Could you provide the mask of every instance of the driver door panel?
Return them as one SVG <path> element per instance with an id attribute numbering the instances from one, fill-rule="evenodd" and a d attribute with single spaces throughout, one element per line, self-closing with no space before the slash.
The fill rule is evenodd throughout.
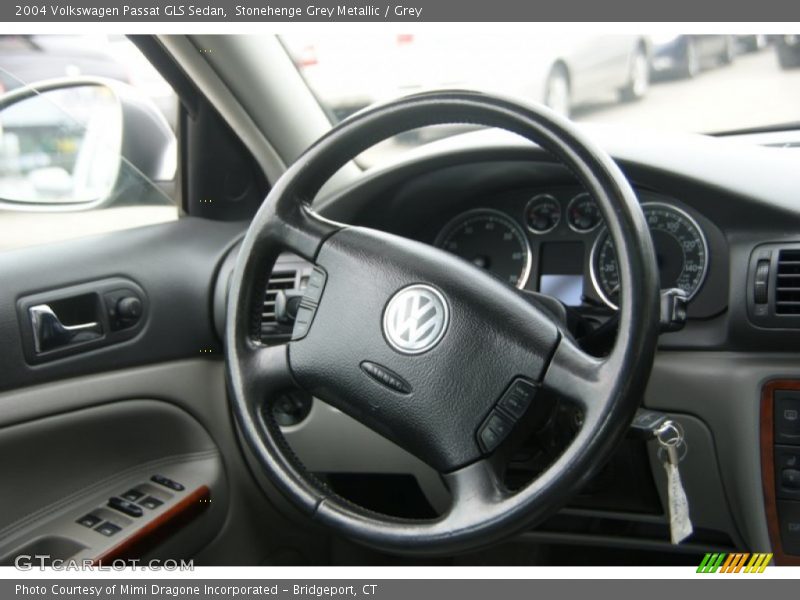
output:
<path id="1" fill-rule="evenodd" d="M 233 509 L 227 496 L 231 484 L 246 487 L 243 500 L 256 491 L 240 458 L 227 412 L 219 341 L 212 327 L 210 289 L 219 261 L 236 239 L 241 226 L 187 218 L 180 221 L 0 254 L 0 384 L 0 453 L 7 458 L 0 463 L 0 564 L 13 564 L 16 555 L 46 554 L 52 558 L 88 561 L 154 557 L 189 558 L 207 550 Z M 19 311 L 21 298 L 59 298 L 62 291 L 78 288 L 103 295 L 107 290 L 95 282 L 126 281 L 147 299 L 147 308 L 133 335 L 101 345 L 76 345 L 73 352 L 41 362 L 25 351 L 28 322 Z M 131 490 L 140 490 L 133 516 L 108 505 L 110 497 L 122 497 Z M 160 475 L 179 483 L 181 489 L 170 489 L 150 478 Z M 120 528 L 110 534 L 97 530 L 108 523 Z M 95 524 L 80 523 L 89 514 L 99 519 Z"/>

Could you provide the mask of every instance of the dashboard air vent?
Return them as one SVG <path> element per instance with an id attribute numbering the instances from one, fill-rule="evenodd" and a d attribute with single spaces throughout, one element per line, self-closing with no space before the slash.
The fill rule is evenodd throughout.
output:
<path id="1" fill-rule="evenodd" d="M 277 270 L 273 272 L 268 282 L 267 288 L 265 293 L 261 315 L 261 341 L 266 344 L 287 339 L 292 329 L 291 325 L 278 323 L 275 316 L 275 299 L 279 290 L 295 290 L 298 286 L 298 272 L 295 268 L 287 270 Z"/>
<path id="2" fill-rule="evenodd" d="M 775 314 L 780 315 L 800 315 L 800 249 L 783 249 L 779 252 L 777 264 L 777 275 L 775 285 Z"/>

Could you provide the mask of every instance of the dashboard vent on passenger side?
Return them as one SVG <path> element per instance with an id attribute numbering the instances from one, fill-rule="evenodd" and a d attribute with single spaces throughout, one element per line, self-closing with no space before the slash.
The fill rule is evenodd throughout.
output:
<path id="1" fill-rule="evenodd" d="M 800 315 L 800 249 L 783 249 L 779 251 L 777 265 L 777 275 L 775 285 L 775 315 Z"/>
<path id="2" fill-rule="evenodd" d="M 298 288 L 298 271 L 294 269 L 284 269 L 274 271 L 269 279 L 265 293 L 261 315 L 261 341 L 266 344 L 271 342 L 282 341 L 291 336 L 292 326 L 278 323 L 275 314 L 275 301 L 277 293 L 281 290 L 294 290 Z"/>

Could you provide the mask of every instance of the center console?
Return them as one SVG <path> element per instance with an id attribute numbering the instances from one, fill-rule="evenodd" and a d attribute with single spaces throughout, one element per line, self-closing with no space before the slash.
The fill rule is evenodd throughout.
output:
<path id="1" fill-rule="evenodd" d="M 776 564 L 787 565 L 800 565 L 800 380 L 774 380 L 766 383 L 762 388 L 761 407 L 761 458 L 765 505 L 771 542 Z"/>

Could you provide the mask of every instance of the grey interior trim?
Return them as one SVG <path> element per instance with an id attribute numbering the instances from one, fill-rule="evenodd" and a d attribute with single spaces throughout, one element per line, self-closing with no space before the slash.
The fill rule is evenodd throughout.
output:
<path id="1" fill-rule="evenodd" d="M 162 35 L 157 38 L 174 59 L 198 87 L 255 158 L 271 185 L 277 180 L 286 168 L 286 163 L 277 151 L 225 83 L 201 54 L 188 36 L 176 35 Z"/>
<path id="2" fill-rule="evenodd" d="M 142 476 L 146 473 L 151 474 L 140 481 L 146 481 L 150 475 L 157 473 L 164 474 L 166 469 L 173 470 L 176 465 L 219 458 L 217 450 L 204 451 L 173 455 L 136 464 L 128 468 L 114 472 L 110 475 L 99 479 L 88 486 L 78 488 L 71 495 L 59 496 L 57 500 L 5 525 L 0 531 L 0 539 L 4 544 L 22 531 L 27 533 L 31 528 L 38 528 L 43 521 L 64 512 L 65 508 L 71 508 L 76 505 L 84 504 L 90 499 L 102 505 L 102 499 L 114 494 L 123 492 L 134 484 L 139 483 Z M 55 485 L 60 482 L 55 479 L 51 482 Z M 180 477 L 176 477 L 178 481 L 183 481 Z"/>
<path id="3" fill-rule="evenodd" d="M 726 533 L 733 540 L 737 547 L 749 547 L 744 542 L 735 523 L 720 475 L 720 467 L 712 433 L 706 424 L 696 417 L 672 412 L 671 418 L 682 426 L 688 450 L 680 464 L 680 474 L 689 500 L 690 516 L 696 529 L 700 528 Z M 653 441 L 648 444 L 648 450 L 652 472 L 661 500 L 662 506 L 667 507 L 668 503 L 666 473 L 658 453 L 659 445 Z"/>
<path id="4" fill-rule="evenodd" d="M 245 463 L 233 429 L 227 404 L 223 362 L 212 357 L 177 361 L 77 377 L 0 393 L 0 428 L 84 408 L 112 403 L 126 404 L 130 399 L 148 398 L 174 404 L 192 415 L 201 423 L 218 449 L 225 471 L 229 497 L 226 520 L 220 525 L 216 538 L 195 556 L 196 564 L 225 565 L 254 565 L 266 559 L 265 554 L 279 547 L 304 548 L 313 532 L 298 518 L 290 522 L 264 494 Z"/>
<path id="5" fill-rule="evenodd" d="M 0 481 L 13 481 L 15 485 L 5 487 L 0 498 L 0 555 L 33 543 L 42 553 L 54 546 L 63 557 L 95 558 L 168 510 L 186 496 L 204 485 L 209 487 L 217 501 L 211 517 L 204 517 L 203 543 L 192 549 L 192 554 L 214 538 L 226 516 L 227 487 L 221 458 L 213 441 L 197 420 L 173 404 L 143 399 L 132 399 L 56 414 L 0 428 L 0 454 L 14 459 L 0 462 Z M 159 508 L 143 509 L 140 518 L 130 518 L 107 507 L 110 496 L 119 496 L 135 485 L 148 486 L 148 493 L 164 502 Z M 109 538 L 75 522 L 91 511 L 101 511 L 103 519 L 123 529 Z M 183 492 L 169 491 L 148 481 L 155 474 L 173 476 L 187 487 Z"/>
<path id="6" fill-rule="evenodd" d="M 800 378 L 800 357 L 785 354 L 767 355 L 736 353 L 660 352 L 657 356 L 644 402 L 648 407 L 672 413 L 685 425 L 691 454 L 682 467 L 696 525 L 728 533 L 734 541 L 756 551 L 764 551 L 770 547 L 762 492 L 759 447 L 759 408 L 761 384 L 772 377 Z M 431 487 L 426 466 L 336 410 L 317 401 L 309 418 L 300 425 L 286 430 L 286 436 L 295 451 L 314 470 L 334 472 L 361 472 L 373 470 L 380 464 L 386 465 L 383 472 L 405 472 L 416 476 L 426 496 L 433 501 L 441 501 L 440 481 Z M 663 495 L 663 471 L 653 455 L 651 460 L 656 481 Z"/>
<path id="7" fill-rule="evenodd" d="M 657 355 L 644 403 L 650 408 L 695 415 L 713 432 L 715 449 L 719 462 L 720 474 L 733 517 L 748 548 L 754 551 L 765 551 L 770 548 L 762 486 L 759 447 L 759 409 L 762 384 L 767 380 L 779 378 L 800 379 L 800 357 L 793 354 L 773 354 L 706 352 L 662 352 Z"/>
<path id="8" fill-rule="evenodd" d="M 203 57 L 247 113 L 252 116 L 254 124 L 272 144 L 285 163 L 290 164 L 312 143 L 331 126 L 330 122 L 276 36 L 267 34 L 234 36 L 194 35 L 189 38 L 196 47 L 205 50 Z"/>
<path id="9" fill-rule="evenodd" d="M 214 399 L 226 410 L 221 367 L 216 361 L 196 359 L 116 371 L 64 380 L 0 393 L 0 428 L 64 412 L 128 398 L 154 398 L 173 402 L 191 413 L 203 410 L 204 399 L 219 394 Z"/>
<path id="10" fill-rule="evenodd" d="M 60 502 L 92 491 L 99 482 L 113 482 L 116 476 L 137 465 L 175 456 L 217 451 L 215 445 L 203 427 L 186 412 L 171 404 L 149 400 L 130 400 L 51 415 L 0 429 L 0 453 L 4 456 L 14 456 L 16 460 L 0 463 L 0 481 L 14 481 L 14 486 L 4 489 L 0 503 L 0 537 L 4 536 L 19 523 L 26 523 L 59 508 Z"/>
<path id="11" fill-rule="evenodd" d="M 449 493 L 438 473 L 422 461 L 332 406 L 315 399 L 309 416 L 299 424 L 282 430 L 291 447 L 307 468 L 313 472 L 388 473 L 408 474 L 415 477 L 424 495 L 434 508 L 444 511 L 449 505 Z"/>
<path id="12" fill-rule="evenodd" d="M 224 520 L 228 501 L 220 457 L 216 452 L 210 452 L 175 456 L 138 465 L 59 501 L 45 514 L 38 513 L 0 532 L 0 564 L 10 563 L 17 554 L 23 553 L 33 544 L 44 554 L 49 554 L 56 540 L 68 540 L 73 543 L 69 558 L 78 561 L 95 559 L 103 554 L 170 509 L 204 484 L 211 489 L 211 500 L 192 526 L 194 540 L 187 545 L 185 538 L 186 529 L 174 533 L 170 540 L 176 547 L 172 553 L 164 554 L 157 549 L 152 553 L 158 556 L 180 557 L 191 556 L 215 537 Z M 118 495 L 135 487 L 146 489 L 146 494 L 157 498 L 164 503 L 155 509 L 143 509 L 144 515 L 136 519 L 128 517 L 106 506 L 109 497 Z M 121 531 L 110 537 L 106 537 L 89 528 L 79 524 L 77 520 L 90 513 L 121 527 Z M 148 480 L 156 472 L 181 483 L 187 488 L 180 492 L 163 489 Z"/>
<path id="13" fill-rule="evenodd" d="M 800 357 L 790 353 L 669 352 L 658 353 L 645 400 L 647 407 L 697 417 L 711 432 L 725 498 L 734 524 L 748 548 L 761 552 L 769 547 L 761 484 L 758 420 L 761 384 L 771 378 L 800 378 Z M 217 564 L 250 563 L 260 542 L 247 505 L 254 502 L 263 509 L 261 524 L 270 529 L 283 522 L 255 485 L 245 466 L 231 428 L 225 394 L 223 362 L 198 358 L 77 378 L 0 394 L 0 427 L 117 399 L 153 396 L 174 403 L 195 415 L 205 424 L 227 462 L 229 478 L 242 495 L 231 494 L 231 514 L 216 543 L 201 554 L 208 562 L 221 561 Z M 439 492 L 416 460 L 384 445 L 384 441 L 371 431 L 347 424 L 348 417 L 318 402 L 310 419 L 286 432 L 296 451 L 314 468 L 343 472 L 364 470 L 362 459 L 371 455 L 382 458 L 366 465 L 386 464 L 389 471 L 414 473 L 428 497 L 435 500 Z M 705 472 L 703 467 L 687 478 L 687 483 Z M 336 435 L 337 427 L 346 427 L 347 434 Z M 322 437 L 315 437 L 316 432 L 328 432 Z M 727 513 L 725 505 L 716 508 Z"/>
<path id="14" fill-rule="evenodd" d="M 271 183 L 319 137 L 331 128 L 330 120 L 302 78 L 277 36 L 264 34 L 232 36 L 204 35 L 184 36 L 161 36 L 161 41 L 254 155 Z M 351 162 L 338 172 L 319 193 L 321 197 L 352 182 L 362 171 L 357 165 Z M 236 77 L 228 77 L 225 73 L 235 73 Z M 281 86 L 273 85 L 280 80 Z"/>
<path id="15" fill-rule="evenodd" d="M 212 327 L 209 299 L 210 285 L 219 264 L 240 232 L 243 224 L 188 217 L 176 221 L 63 242 L 0 253 L 0 269 L 5 285 L 0 286 L 0 323 L 3 327 L 3 342 L 0 346 L 0 389 L 21 389 L 48 381 L 56 381 L 91 372 L 111 371 L 137 364 L 148 364 L 202 355 L 200 350 L 220 348 Z M 146 315 L 135 337 L 101 347 L 74 347 L 77 353 L 41 364 L 31 365 L 26 359 L 23 342 L 24 320 L 16 305 L 20 297 L 42 293 L 41 301 L 58 296 L 60 290 L 82 283 L 104 280 L 122 275 L 144 290 Z M 168 255 L 175 260 L 163 260 Z"/>

